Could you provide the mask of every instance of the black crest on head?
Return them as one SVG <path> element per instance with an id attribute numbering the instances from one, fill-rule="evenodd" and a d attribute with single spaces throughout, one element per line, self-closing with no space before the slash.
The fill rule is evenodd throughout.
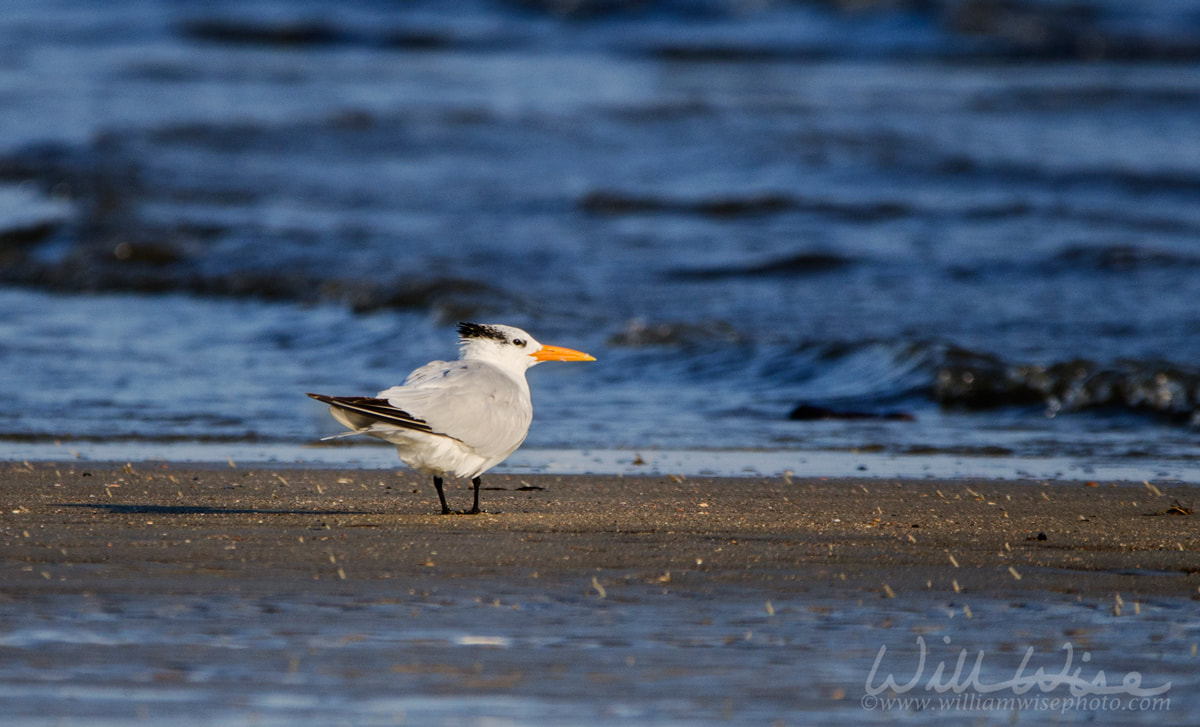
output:
<path id="1" fill-rule="evenodd" d="M 484 338 L 503 342 L 507 340 L 506 335 L 500 330 L 492 326 L 465 322 L 460 322 L 457 326 L 457 331 L 461 338 L 465 339 Z"/>

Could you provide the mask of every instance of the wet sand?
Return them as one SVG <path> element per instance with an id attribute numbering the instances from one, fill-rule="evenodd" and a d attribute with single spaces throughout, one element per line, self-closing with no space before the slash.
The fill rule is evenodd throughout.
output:
<path id="1" fill-rule="evenodd" d="M 1 624 L 11 658 L 0 679 L 19 714 L 42 715 L 39 699 L 63 696 L 47 685 L 87 681 L 90 657 L 103 686 L 146 690 L 122 702 L 82 698 L 59 719 L 144 716 L 171 719 L 202 713 L 216 720 L 276 717 L 298 723 L 327 721 L 326 702 L 302 701 L 325 690 L 360 695 L 338 709 L 358 720 L 400 713 L 423 720 L 502 716 L 519 722 L 624 719 L 692 723 L 739 718 L 769 720 L 855 708 L 876 649 L 888 642 L 895 654 L 913 653 L 913 634 L 946 633 L 970 648 L 1018 655 L 1027 641 L 1056 651 L 1064 638 L 1087 641 L 1096 660 L 1118 674 L 1141 665 L 1147 674 L 1174 675 L 1176 705 L 1184 704 L 1179 682 L 1194 677 L 1200 574 L 1194 486 L 1126 483 L 555 476 L 485 476 L 482 515 L 439 515 L 432 486 L 411 472 L 71 462 L 5 465 L 0 472 Z M 235 647 L 248 672 L 238 675 L 210 641 Z M 469 505 L 470 489 L 455 482 L 446 492 L 453 508 Z M 164 687 L 184 690 L 177 702 L 160 698 Z M 125 645 L 116 661 L 108 638 Z"/>
<path id="2" fill-rule="evenodd" d="M 3 543 L 7 585 L 18 589 L 119 587 L 123 579 L 136 577 L 139 590 L 156 587 L 142 576 L 169 564 L 168 588 L 245 587 L 281 587 L 323 579 L 363 581 L 435 575 L 451 578 L 484 574 L 578 576 L 598 571 L 635 579 L 656 579 L 669 572 L 680 579 L 880 595 L 917 589 L 985 594 L 1027 596 L 1043 591 L 1099 597 L 1114 594 L 1197 597 L 1200 584 L 1200 549 L 1195 516 L 1182 514 L 1200 500 L 1195 486 L 1130 483 L 783 479 L 496 475 L 484 479 L 483 514 L 441 516 L 432 485 L 412 473 L 368 470 L 255 469 L 148 464 L 110 466 L 74 464 L 9 465 L 0 474 L 0 497 L 5 502 Z M 469 485 L 449 484 L 451 507 L 469 506 Z M 28 566 L 70 577 L 66 579 L 18 576 Z"/>

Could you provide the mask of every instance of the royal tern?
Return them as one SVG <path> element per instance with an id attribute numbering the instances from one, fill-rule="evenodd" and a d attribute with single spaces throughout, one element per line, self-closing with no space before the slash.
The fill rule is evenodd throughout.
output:
<path id="1" fill-rule="evenodd" d="M 375 397 L 340 397 L 309 393 L 310 397 L 329 405 L 334 418 L 351 430 L 325 439 L 360 434 L 377 437 L 395 445 L 401 461 L 421 473 L 432 477 L 444 514 L 450 513 L 443 489 L 443 477 L 471 478 L 474 489 L 474 505 L 466 514 L 479 513 L 480 475 L 507 458 L 526 438 L 532 419 L 531 395 L 525 371 L 543 361 L 595 361 L 593 356 L 571 349 L 541 344 L 522 329 L 504 325 L 461 323 L 456 327 L 461 341 L 458 361 L 433 361 L 413 371 L 402 385 L 383 390 Z"/>

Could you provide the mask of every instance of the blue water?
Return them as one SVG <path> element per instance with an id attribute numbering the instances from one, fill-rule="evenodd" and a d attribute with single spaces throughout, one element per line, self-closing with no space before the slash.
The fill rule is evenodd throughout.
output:
<path id="1" fill-rule="evenodd" d="M 1089 12 L 1037 0 L 972 11 L 970 4 L 889 3 L 841 14 L 827 4 L 650 3 L 472 3 L 447 10 L 437 3 L 87 3 L 65 1 L 10 10 L 0 24 L 0 228 L 0 449 L 10 457 L 115 445 L 142 457 L 168 456 L 181 445 L 302 447 L 339 428 L 304 392 L 373 394 L 428 360 L 454 355 L 454 321 L 506 322 L 526 327 L 542 340 L 593 352 L 596 364 L 540 367 L 531 374 L 537 410 L 529 450 L 857 452 L 899 456 L 1065 457 L 1177 471 L 1200 457 L 1200 248 L 1200 17 L 1185 3 L 1095 3 Z M 825 413 L 813 421 L 788 418 L 799 404 Z"/>
<path id="2" fill-rule="evenodd" d="M 0 603 L 0 693 L 6 704 L 5 724 L 123 725 L 128 723 L 202 725 L 439 724 L 760 724 L 764 723 L 961 724 L 1061 723 L 1188 724 L 1198 702 L 1192 646 L 1200 629 L 1193 611 L 1175 601 L 1139 602 L 1137 614 L 1113 615 L 1110 604 L 1079 603 L 1065 595 L 1042 602 L 971 597 L 966 602 L 920 593 L 861 601 L 806 593 L 773 593 L 773 600 L 735 588 L 699 593 L 601 575 L 606 598 L 584 583 L 548 591 L 538 580 L 457 579 L 404 592 L 358 581 L 350 594 L 314 584 L 308 594 L 284 593 L 42 594 L 24 603 Z M 927 684 L 970 684 L 971 668 L 980 668 L 976 683 L 990 686 L 1041 670 L 1050 677 L 1038 688 L 966 689 L 976 707 L 952 700 L 965 692 L 933 691 Z M 1090 691 L 1075 701 L 1063 674 L 1111 686 L 1107 703 Z M 1143 701 L 1120 685 L 1131 671 L 1160 702 Z M 994 707 L 997 699 L 1027 696 L 1032 706 Z M 896 693 L 880 689 L 889 676 L 903 688 Z M 894 697 L 931 700 L 924 709 Z"/>

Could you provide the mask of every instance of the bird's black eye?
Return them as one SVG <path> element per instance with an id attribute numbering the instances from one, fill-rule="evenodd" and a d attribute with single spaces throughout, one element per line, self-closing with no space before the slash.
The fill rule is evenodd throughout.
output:
<path id="1" fill-rule="evenodd" d="M 512 341 L 513 345 L 520 347 L 525 347 L 527 342 L 523 339 L 517 338 Z"/>

